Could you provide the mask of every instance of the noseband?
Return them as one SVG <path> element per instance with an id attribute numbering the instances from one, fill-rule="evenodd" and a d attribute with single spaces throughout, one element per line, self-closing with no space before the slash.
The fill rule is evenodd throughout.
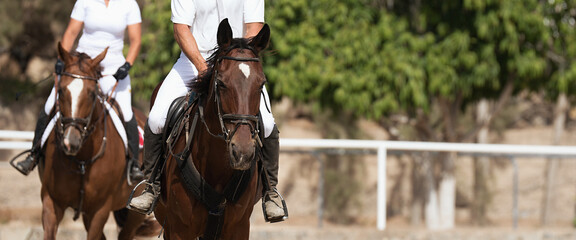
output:
<path id="1" fill-rule="evenodd" d="M 57 134 L 60 139 L 63 139 L 64 134 L 64 130 L 70 127 L 76 128 L 81 134 L 80 146 L 81 146 L 96 127 L 92 124 L 92 118 L 95 108 L 97 102 L 103 103 L 103 99 L 100 87 L 96 87 L 97 91 L 95 94 L 95 98 L 98 98 L 93 101 L 90 113 L 86 118 L 64 117 L 60 109 L 60 100 L 57 96 L 56 110 L 59 114 L 60 123 L 56 125 L 57 130 Z M 94 81 L 98 84 L 98 78 L 90 76 L 85 76 L 71 73 L 67 72 L 62 72 L 62 74 L 73 78 L 78 79 Z M 59 88 L 60 80 L 56 86 Z M 63 144 L 63 141 L 60 141 L 60 144 Z M 60 78 L 60 76 L 57 77 Z"/>
<path id="2" fill-rule="evenodd" d="M 238 114 L 222 114 L 222 102 L 219 95 L 218 86 L 218 79 L 214 79 L 214 88 L 213 92 L 215 96 L 215 100 L 217 104 L 217 112 L 223 135 L 224 140 L 229 143 L 239 127 L 242 125 L 249 125 L 252 139 L 256 139 L 260 142 L 258 135 L 259 131 L 258 122 L 259 120 L 258 115 Z M 238 57 L 226 56 L 222 56 L 216 61 L 219 63 L 224 59 L 236 61 L 247 62 L 260 62 L 260 58 Z M 235 125 L 233 130 L 227 128 L 225 123 L 230 123 Z M 215 78 L 219 77 L 217 67 L 215 70 L 214 76 Z"/>

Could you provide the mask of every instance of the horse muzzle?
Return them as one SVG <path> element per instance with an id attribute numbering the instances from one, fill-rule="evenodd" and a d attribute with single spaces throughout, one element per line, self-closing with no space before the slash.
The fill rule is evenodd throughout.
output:
<path id="1" fill-rule="evenodd" d="M 71 156 L 75 156 L 79 151 L 82 145 L 82 135 L 80 131 L 74 127 L 69 127 L 64 130 L 63 138 L 61 142 L 62 144 L 62 149 L 66 155 Z"/>
<path id="2" fill-rule="evenodd" d="M 255 146 L 256 146 L 255 142 L 252 138 L 250 141 L 245 142 L 241 144 L 235 141 L 231 141 L 229 145 L 229 151 L 230 157 L 229 159 L 231 168 L 235 170 L 248 170 L 252 165 L 252 163 L 255 157 Z"/>

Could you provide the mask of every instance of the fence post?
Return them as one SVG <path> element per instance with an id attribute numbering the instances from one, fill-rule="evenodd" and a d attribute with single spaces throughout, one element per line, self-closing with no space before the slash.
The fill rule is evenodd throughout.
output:
<path id="1" fill-rule="evenodd" d="M 518 206 L 518 194 L 519 189 L 518 182 L 518 166 L 516 160 L 514 156 L 510 156 L 509 158 L 512 164 L 513 168 L 513 206 L 512 210 L 513 218 L 513 228 L 516 229 L 518 228 L 519 213 Z"/>
<path id="2" fill-rule="evenodd" d="M 317 220 L 317 227 L 322 229 L 323 225 L 324 205 L 324 191 L 325 193 L 324 186 L 324 160 L 322 156 L 322 155 L 317 152 L 313 152 L 313 154 L 312 154 L 316 159 L 319 164 L 319 169 L 318 190 L 318 200 L 317 205 L 318 203 Z"/>
<path id="3" fill-rule="evenodd" d="M 386 193 L 386 165 L 387 151 L 386 147 L 382 145 L 378 149 L 377 157 L 378 163 L 377 180 L 378 178 L 377 187 L 377 226 L 378 230 L 384 230 L 386 227 L 386 200 L 387 202 Z"/>

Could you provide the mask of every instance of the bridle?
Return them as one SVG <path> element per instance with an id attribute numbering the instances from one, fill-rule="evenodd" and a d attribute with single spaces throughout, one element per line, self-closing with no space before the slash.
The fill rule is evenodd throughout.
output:
<path id="1" fill-rule="evenodd" d="M 80 145 L 83 145 L 89 135 L 94 131 L 95 127 L 92 120 L 94 112 L 96 107 L 96 103 L 104 104 L 104 98 L 102 93 L 100 87 L 96 87 L 96 92 L 94 95 L 95 99 L 92 104 L 90 112 L 88 116 L 84 118 L 68 117 L 64 117 L 61 111 L 60 106 L 60 101 L 59 97 L 56 97 L 56 110 L 59 114 L 59 124 L 56 124 L 56 132 L 59 138 L 59 139 L 63 139 L 64 134 L 64 130 L 70 127 L 73 127 L 78 130 L 81 134 Z M 68 76 L 77 79 L 88 80 L 96 82 L 98 84 L 98 77 L 80 75 L 67 72 L 62 72 L 62 75 Z M 58 84 L 55 84 L 57 92 L 60 87 L 60 81 L 58 81 Z M 64 150 L 63 141 L 59 141 L 62 148 Z M 58 80 L 60 80 L 60 75 L 58 75 Z"/>
<path id="2" fill-rule="evenodd" d="M 218 90 L 219 86 L 218 84 L 219 80 L 218 78 L 219 74 L 216 66 L 215 66 L 213 83 L 214 81 L 213 93 L 215 97 L 215 101 L 217 106 L 217 113 L 219 121 L 221 128 L 222 134 L 218 135 L 212 133 L 204 120 L 202 107 L 200 105 L 200 114 L 206 128 L 211 135 L 222 138 L 223 138 L 228 145 L 238 129 L 242 125 L 246 125 L 250 127 L 251 137 L 256 140 L 261 143 L 259 136 L 259 132 L 260 132 L 258 123 L 259 119 L 258 115 L 240 114 L 234 114 L 222 113 L 222 102 Z M 223 56 L 218 58 L 216 62 L 220 64 L 223 59 L 245 62 L 260 62 L 260 58 Z M 234 129 L 228 129 L 224 123 L 229 123 L 234 124 Z"/>
<path id="3" fill-rule="evenodd" d="M 79 145 L 83 146 L 86 140 L 94 130 L 95 128 L 94 122 L 98 122 L 101 119 L 106 117 L 106 111 L 102 111 L 102 115 L 95 121 L 91 121 L 96 108 L 96 103 L 103 105 L 106 100 L 98 83 L 98 78 L 93 76 L 88 76 L 75 74 L 64 71 L 60 74 L 77 79 L 94 81 L 97 86 L 93 96 L 95 98 L 92 105 L 89 115 L 85 118 L 64 117 L 60 109 L 60 99 L 58 95 L 56 97 L 55 110 L 59 115 L 59 124 L 55 125 L 56 136 L 59 141 L 59 145 L 62 150 L 66 149 L 64 145 L 64 130 L 69 127 L 73 127 L 81 132 L 81 137 Z M 78 159 L 74 156 L 69 156 L 69 159 L 73 160 L 78 164 L 81 181 L 80 193 L 80 199 L 73 218 L 74 220 L 78 219 L 82 211 L 85 194 L 85 188 L 84 184 L 86 171 L 86 165 L 92 163 L 97 159 L 103 156 L 107 141 L 106 136 L 107 128 L 105 120 L 103 129 L 104 133 L 103 138 L 101 142 L 99 151 L 89 160 Z M 59 90 L 61 81 L 60 82 L 61 75 L 58 75 L 55 85 L 57 95 Z"/>

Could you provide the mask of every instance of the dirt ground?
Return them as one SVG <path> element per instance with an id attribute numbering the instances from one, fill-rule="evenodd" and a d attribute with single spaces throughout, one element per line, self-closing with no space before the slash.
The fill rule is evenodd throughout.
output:
<path id="1" fill-rule="evenodd" d="M 351 211 L 355 216 L 355 223 L 344 225 L 318 218 L 318 197 L 319 163 L 310 155 L 283 152 L 281 156 L 280 179 L 279 189 L 286 199 L 290 212 L 290 217 L 286 222 L 275 224 L 264 223 L 259 203 L 255 208 L 252 219 L 253 228 L 261 230 L 262 239 L 267 239 L 266 231 L 293 231 L 293 229 L 328 229 L 359 228 L 360 232 L 376 230 L 376 193 L 377 187 L 376 156 L 368 155 L 354 159 L 362 166 L 363 183 L 360 187 L 361 196 L 355 208 Z M 569 240 L 574 234 L 573 221 L 576 214 L 576 159 L 561 159 L 556 179 L 551 219 L 552 224 L 545 228 L 540 228 L 539 221 L 544 181 L 545 158 L 518 158 L 519 180 L 519 228 L 528 231 L 548 231 L 566 233 Z M 36 171 L 27 177 L 21 175 L 8 165 L 6 156 L 14 154 L 3 151 L 0 160 L 0 240 L 11 239 L 6 237 L 2 238 L 2 229 L 35 229 L 40 232 L 41 220 L 40 184 Z M 512 206 L 513 202 L 512 187 L 513 168 L 507 159 L 495 159 L 494 164 L 492 184 L 494 191 L 494 197 L 488 213 L 491 224 L 487 229 L 498 229 L 513 230 Z M 399 181 L 403 181 L 402 188 L 397 192 L 405 200 L 398 215 L 388 218 L 387 229 L 398 231 L 425 231 L 423 226 L 410 226 L 410 199 L 409 174 L 401 175 L 402 164 L 411 164 L 407 157 L 402 158 L 390 156 L 387 166 L 387 192 L 391 191 L 393 186 Z M 548 127 L 538 127 L 521 130 L 511 130 L 505 133 L 503 144 L 547 145 L 552 142 L 552 129 Z M 282 138 L 321 138 L 313 123 L 303 119 L 290 119 L 279 122 Z M 464 199 L 472 199 L 472 158 L 462 157 L 457 160 L 456 183 L 458 190 Z M 483 230 L 470 225 L 469 209 L 459 207 L 456 211 L 456 228 L 465 231 Z M 386 140 L 385 132 L 372 123 L 365 122 L 360 125 L 373 139 Z M 73 222 L 70 211 L 63 221 L 61 229 L 82 229 L 80 222 Z M 566 133 L 562 141 L 562 145 L 576 146 L 576 134 Z M 25 231 L 19 239 L 34 239 L 34 231 Z M 113 229 L 114 225 L 111 220 L 106 228 Z M 376 239 L 388 239 L 377 234 Z M 330 235 L 325 232 L 317 234 L 324 236 Z M 305 239 L 304 235 L 292 239 Z M 410 239 L 427 239 L 414 237 Z"/>

